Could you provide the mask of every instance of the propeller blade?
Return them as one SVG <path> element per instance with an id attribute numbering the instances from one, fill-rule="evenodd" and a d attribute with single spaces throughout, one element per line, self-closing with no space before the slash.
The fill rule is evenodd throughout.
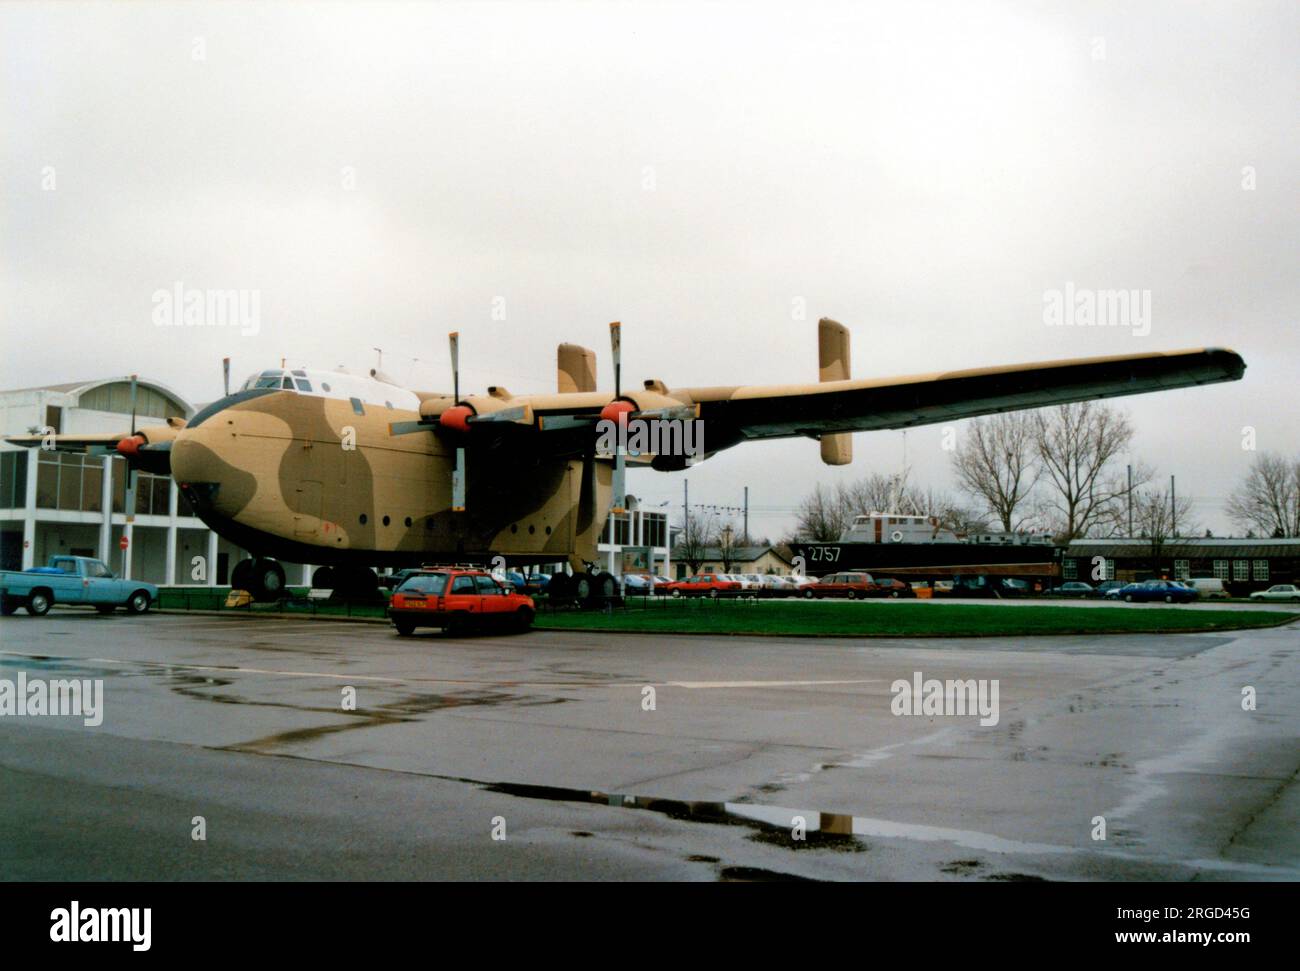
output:
<path id="1" fill-rule="evenodd" d="M 133 373 L 130 377 L 131 417 L 131 425 L 130 432 L 133 437 L 136 431 L 137 405 L 138 389 L 138 376 Z"/>
<path id="2" fill-rule="evenodd" d="M 621 444 L 616 446 L 616 451 L 613 476 L 610 512 L 621 515 L 625 510 L 626 480 L 626 453 Z M 614 369 L 615 399 L 621 395 L 621 322 L 613 322 L 609 324 L 610 332 L 612 357 Z M 626 416 L 619 416 L 620 427 L 626 422 Z"/>
<path id="3" fill-rule="evenodd" d="M 223 359 L 223 384 L 224 396 L 228 397 L 230 394 L 230 370 L 231 360 L 228 356 Z"/>
<path id="4" fill-rule="evenodd" d="M 610 330 L 612 357 L 614 369 L 615 389 L 615 398 L 621 394 L 621 322 L 612 322 L 609 326 Z"/>
<path id="5" fill-rule="evenodd" d="M 449 333 L 450 352 L 453 375 L 453 403 L 459 403 L 459 377 L 458 354 L 458 331 Z"/>
<path id="6" fill-rule="evenodd" d="M 620 446 L 616 453 L 613 473 L 611 507 L 611 512 L 615 514 L 621 514 L 625 512 L 626 480 L 626 453 Z"/>
<path id="7" fill-rule="evenodd" d="M 464 447 L 458 447 L 456 451 L 455 464 L 452 477 L 452 512 L 463 512 L 466 508 L 466 453 Z M 450 354 L 453 374 L 453 406 L 459 402 L 459 371 L 458 332 L 450 332 L 449 337 Z"/>
<path id="8" fill-rule="evenodd" d="M 464 512 L 466 507 L 465 490 L 465 467 L 466 461 L 464 448 L 456 448 L 456 463 L 453 471 L 452 486 L 453 495 L 452 512 Z"/>

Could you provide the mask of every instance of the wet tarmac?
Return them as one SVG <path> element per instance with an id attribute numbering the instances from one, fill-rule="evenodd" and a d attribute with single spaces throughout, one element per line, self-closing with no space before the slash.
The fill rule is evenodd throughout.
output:
<path id="1" fill-rule="evenodd" d="M 75 717 L 0 715 L 0 879 L 821 879 L 825 880 L 1296 879 L 1300 876 L 1300 624 L 1260 631 L 1210 634 L 924 640 L 667 637 L 557 632 L 452 639 L 435 633 L 400 639 L 382 625 L 272 618 L 160 615 L 139 618 L 57 610 L 43 620 L 19 615 L 0 621 L 0 684 L 6 679 L 104 679 L 103 724 L 91 728 Z M 922 678 L 998 684 L 996 722 L 965 713 L 897 714 L 895 680 L 910 681 Z M 207 839 L 192 839 L 199 816 Z"/>

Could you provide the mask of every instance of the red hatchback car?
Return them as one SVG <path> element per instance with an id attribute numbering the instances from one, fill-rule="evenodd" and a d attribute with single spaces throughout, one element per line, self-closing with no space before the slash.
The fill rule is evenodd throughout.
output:
<path id="1" fill-rule="evenodd" d="M 846 597 L 850 599 L 862 599 L 875 593 L 875 586 L 872 576 L 867 573 L 847 572 L 834 574 L 823 577 L 819 583 L 805 586 L 802 591 L 804 598 Z"/>
<path id="2" fill-rule="evenodd" d="M 713 598 L 736 595 L 742 591 L 742 584 L 732 580 L 725 580 L 714 574 L 701 574 L 668 584 L 663 588 L 674 598 L 698 596 L 705 596 Z"/>
<path id="3" fill-rule="evenodd" d="M 525 631 L 531 626 L 535 613 L 534 600 L 501 584 L 485 571 L 467 568 L 426 569 L 408 578 L 393 594 L 388 613 L 398 634 L 407 637 L 418 627 L 440 627 L 451 633 L 460 633 L 471 628 L 492 628 Z"/>

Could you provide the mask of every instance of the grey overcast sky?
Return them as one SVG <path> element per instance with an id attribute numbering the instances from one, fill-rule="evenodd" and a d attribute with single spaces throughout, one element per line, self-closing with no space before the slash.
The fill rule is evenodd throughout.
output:
<path id="1" fill-rule="evenodd" d="M 624 374 L 676 386 L 813 380 L 818 316 L 834 316 L 853 329 L 853 376 L 883 376 L 1002 363 L 1213 345 L 1235 347 L 1249 364 L 1242 383 L 1121 400 L 1138 427 L 1134 459 L 1176 476 L 1203 526 L 1227 532 L 1221 501 L 1249 465 L 1241 428 L 1255 427 L 1259 450 L 1300 453 L 1297 424 L 1300 8 L 1294 2 L 960 3 L 913 4 L 119 4 L 7 3 L 2 6 L 0 387 L 11 388 L 140 372 L 199 402 L 220 394 L 220 358 L 231 355 L 237 380 L 284 357 L 296 365 L 370 367 L 382 346 L 386 370 L 421 389 L 450 386 L 446 332 L 460 329 L 464 388 L 500 383 L 517 392 L 554 389 L 554 346 L 567 339 L 598 350 L 603 386 L 612 385 L 606 323 L 624 321 Z M 749 485 L 753 531 L 779 536 L 812 486 L 901 468 L 902 433 L 857 434 L 852 467 L 823 467 L 811 440 L 742 445 L 688 472 L 692 501 L 736 506 Z M 1150 329 L 1046 326 L 1044 295 L 1066 287 L 1151 291 Z M 258 291 L 260 329 L 156 326 L 154 293 L 176 287 Z M 907 434 L 913 482 L 952 487 L 939 425 Z M 631 473 L 629 488 L 652 504 L 681 501 L 683 474 Z"/>

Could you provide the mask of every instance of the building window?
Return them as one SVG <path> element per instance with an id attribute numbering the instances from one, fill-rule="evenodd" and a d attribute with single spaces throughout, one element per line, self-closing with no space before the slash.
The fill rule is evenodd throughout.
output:
<path id="1" fill-rule="evenodd" d="M 0 508 L 22 509 L 26 507 L 26 485 L 28 453 L 24 451 L 7 451 L 0 454 Z"/>
<path id="2" fill-rule="evenodd" d="M 1217 559 L 1213 561 L 1213 573 L 1214 577 L 1223 580 L 1229 579 L 1229 570 L 1228 565 L 1229 561 L 1225 560 Z"/>
<path id="3" fill-rule="evenodd" d="M 667 547 L 666 528 L 666 515 L 657 513 L 645 513 L 642 518 L 642 545 L 653 547 Z"/>
<path id="4" fill-rule="evenodd" d="M 1174 579 L 1181 580 L 1189 578 L 1190 574 L 1190 567 L 1189 560 L 1185 559 L 1175 559 L 1174 564 Z"/>
<path id="5" fill-rule="evenodd" d="M 1233 581 L 1245 581 L 1249 579 L 1249 560 L 1233 560 Z"/>
<path id="6" fill-rule="evenodd" d="M 1257 581 L 1269 581 L 1269 563 L 1267 559 L 1257 559 L 1253 561 L 1253 579 Z"/>
<path id="7" fill-rule="evenodd" d="M 1073 580 L 1077 579 L 1077 561 L 1073 558 L 1065 558 L 1062 563 L 1062 574 L 1064 579 L 1069 580 Z"/>
<path id="8" fill-rule="evenodd" d="M 51 429 L 56 434 L 62 433 L 62 408 L 57 406 L 47 406 L 45 410 L 45 423 L 47 428 Z"/>

